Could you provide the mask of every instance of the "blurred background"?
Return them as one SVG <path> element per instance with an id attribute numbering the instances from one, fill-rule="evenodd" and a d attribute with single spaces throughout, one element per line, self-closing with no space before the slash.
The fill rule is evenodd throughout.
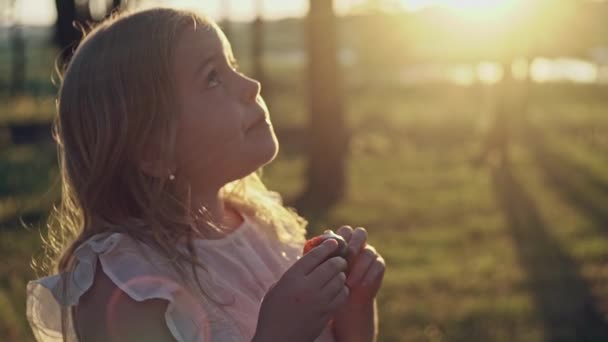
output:
<path id="1" fill-rule="evenodd" d="M 60 195 L 55 150 L 50 131 L 58 82 L 53 70 L 67 60 L 81 33 L 71 24 L 100 21 L 111 11 L 162 5 L 201 10 L 219 22 L 230 39 L 242 70 L 260 80 L 282 148 L 276 161 L 264 169 L 264 181 L 310 220 L 310 235 L 344 224 L 367 227 L 371 242 L 387 260 L 388 269 L 379 298 L 380 341 L 608 341 L 608 24 L 608 1 L 574 0 L 170 0 L 0 0 L 0 287 L 0 341 L 32 341 L 24 310 L 26 281 L 38 276 L 30 266 L 32 257 L 40 256 L 45 217 Z"/>

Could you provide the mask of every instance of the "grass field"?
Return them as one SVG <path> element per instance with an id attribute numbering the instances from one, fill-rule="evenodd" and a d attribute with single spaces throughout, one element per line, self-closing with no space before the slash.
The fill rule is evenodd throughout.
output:
<path id="1" fill-rule="evenodd" d="M 373 89 L 352 88 L 347 95 L 347 113 L 352 136 L 348 173 L 349 195 L 331 211 L 312 220 L 311 231 L 346 224 L 366 226 L 372 243 L 387 260 L 388 269 L 379 298 L 381 341 L 608 341 L 608 101 L 605 89 L 569 85 L 533 86 L 525 112 L 509 113 L 511 126 L 506 144 L 486 149 L 497 98 L 488 88 L 430 87 Z M 35 276 L 29 266 L 32 254 L 40 253 L 40 229 L 25 229 L 20 221 L 36 222 L 42 219 L 58 193 L 53 145 L 4 145 L 0 151 L 0 335 L 3 341 L 28 341 L 32 339 L 24 317 L 25 283 Z M 279 158 L 265 169 L 264 178 L 268 185 L 290 199 L 303 187 L 305 94 L 297 86 L 268 88 L 268 102 L 282 145 Z"/>

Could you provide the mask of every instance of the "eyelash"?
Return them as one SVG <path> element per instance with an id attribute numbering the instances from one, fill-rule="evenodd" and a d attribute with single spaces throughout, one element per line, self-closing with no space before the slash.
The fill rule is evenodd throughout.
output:
<path id="1" fill-rule="evenodd" d="M 221 84 L 221 80 L 219 78 L 219 74 L 215 68 L 209 72 L 209 73 L 207 77 L 207 87 L 209 88 L 213 88 Z M 217 82 L 217 84 L 215 84 L 211 85 L 212 82 Z"/>
<path id="2" fill-rule="evenodd" d="M 209 88 L 213 88 L 222 83 L 220 79 L 219 80 L 219 75 L 218 71 L 214 68 L 210 72 L 207 77 L 207 87 Z M 231 69 L 236 72 L 239 72 L 239 66 L 235 58 L 231 58 L 228 60 L 228 64 Z M 216 84 L 211 85 L 211 82 L 215 82 L 214 81 L 218 83 Z"/>

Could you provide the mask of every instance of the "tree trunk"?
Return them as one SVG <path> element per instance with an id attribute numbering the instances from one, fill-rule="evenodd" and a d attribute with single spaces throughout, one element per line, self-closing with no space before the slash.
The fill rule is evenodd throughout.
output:
<path id="1" fill-rule="evenodd" d="M 60 57 L 62 65 L 65 66 L 71 57 L 72 54 L 82 36 L 81 32 L 74 26 L 74 22 L 78 22 L 75 0 L 55 0 L 57 12 L 57 19 L 55 27 L 55 43 L 61 50 Z"/>
<path id="2" fill-rule="evenodd" d="M 26 58 L 25 43 L 23 35 L 23 29 L 15 14 L 16 0 L 12 0 L 8 2 L 9 7 L 9 11 L 12 15 L 10 33 L 11 52 L 12 58 L 11 66 L 10 95 L 13 96 L 22 95 L 25 91 L 26 67 Z"/>
<path id="3" fill-rule="evenodd" d="M 333 11 L 333 1 L 327 0 L 310 0 L 310 6 L 307 24 L 308 39 L 310 112 L 309 133 L 310 138 L 308 167 L 307 174 L 307 187 L 300 200 L 300 204 L 311 209 L 326 209 L 337 202 L 345 195 L 346 187 L 346 157 L 349 137 L 343 114 L 343 104 L 336 32 L 336 21 Z"/>
<path id="4" fill-rule="evenodd" d="M 66 66 L 74 51 L 82 38 L 82 32 L 77 27 L 87 21 L 92 21 L 88 8 L 88 1 L 84 2 L 77 7 L 75 0 L 55 0 L 57 12 L 57 19 L 55 29 L 55 43 L 61 50 L 60 58 L 63 66 Z M 114 12 L 122 10 L 123 0 L 112 0 L 111 5 L 105 17 Z"/>
<path id="5" fill-rule="evenodd" d="M 11 79 L 10 92 L 12 96 L 21 95 L 25 92 L 26 66 L 26 58 L 25 43 L 21 26 L 19 23 L 15 23 L 11 28 L 10 32 L 11 34 L 12 63 L 12 75 Z"/>
<path id="6" fill-rule="evenodd" d="M 264 39 L 263 26 L 262 12 L 263 8 L 263 0 L 256 0 L 257 8 L 257 14 L 253 24 L 252 51 L 253 75 L 255 79 L 256 79 L 264 85 L 264 75 L 262 59 L 263 55 L 263 43 Z"/>
<path id="7" fill-rule="evenodd" d="M 219 25 L 224 33 L 224 34 L 228 39 L 230 41 L 232 34 L 230 24 L 230 20 L 231 4 L 229 0 L 222 0 L 221 2 L 222 6 L 221 9 L 222 13 L 221 15 L 222 17 L 220 21 L 219 20 Z"/>

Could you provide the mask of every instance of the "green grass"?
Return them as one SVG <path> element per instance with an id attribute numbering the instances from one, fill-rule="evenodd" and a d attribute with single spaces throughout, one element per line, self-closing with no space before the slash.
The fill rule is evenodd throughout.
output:
<path id="1" fill-rule="evenodd" d="M 608 175 L 606 156 L 584 144 L 573 144 L 577 136 L 565 134 L 557 126 L 568 127 L 568 118 L 553 115 L 554 106 L 542 95 L 529 106 L 541 114 L 540 127 L 530 124 L 541 141 L 531 142 L 516 128 L 511 141 L 509 167 L 502 167 L 492 158 L 485 164 L 476 163 L 490 119 L 491 100 L 444 96 L 433 97 L 429 92 L 418 98 L 403 91 L 402 96 L 373 93 L 354 98 L 349 117 L 355 130 L 350 160 L 348 197 L 311 229 L 315 231 L 344 224 L 364 225 L 370 233 L 370 240 L 387 259 L 388 270 L 384 286 L 379 298 L 381 315 L 380 341 L 600 341 L 608 338 L 608 268 L 607 216 L 599 216 L 608 205 L 595 187 L 582 188 L 576 195 L 586 199 L 595 212 L 572 203 L 572 194 L 560 195 L 562 184 L 549 183 L 542 170 L 567 174 L 562 181 L 574 183 L 602 182 Z M 266 169 L 270 186 L 288 193 L 303 186 L 300 172 L 294 174 L 293 156 L 286 153 Z M 584 123 L 589 127 L 603 120 L 604 102 L 588 103 Z M 545 156 L 530 144 L 543 142 L 559 151 L 557 165 L 545 166 Z M 587 173 L 563 171 L 571 163 Z M 582 121 L 575 113 L 571 113 L 572 124 Z M 596 127 L 597 135 L 606 135 L 608 130 Z M 572 96 L 573 109 L 581 99 Z"/>
<path id="2" fill-rule="evenodd" d="M 608 339 L 608 185 L 608 154 L 606 112 L 608 103 L 585 92 L 567 97 L 568 87 L 551 89 L 534 88 L 526 121 L 515 121 L 506 159 L 501 151 L 492 151 L 484 163 L 480 161 L 486 135 L 492 124 L 493 99 L 487 89 L 443 87 L 397 88 L 374 90 L 351 89 L 348 94 L 347 114 L 353 137 L 349 159 L 347 197 L 326 215 L 311 219 L 312 232 L 345 224 L 367 227 L 371 242 L 385 258 L 389 267 L 379 297 L 380 319 L 380 341 L 598 341 Z M 24 283 L 35 276 L 29 267 L 32 253 L 40 253 L 39 229 L 21 229 L 18 217 L 34 220 L 41 216 L 27 213 L 45 212 L 58 189 L 50 187 L 57 175 L 52 146 L 5 146 L 0 153 L 1 218 L 0 247 L 3 261 L 0 274 L 0 336 L 8 336 L 8 341 L 28 341 L 32 339 L 24 317 Z M 307 135 L 286 133 L 302 131 L 306 116 L 303 96 L 298 87 L 267 87 L 268 102 L 283 144 L 278 159 L 263 170 L 266 184 L 291 199 L 304 187 L 305 154 L 302 144 Z M 595 146 L 580 138 L 593 130 L 598 138 Z"/>

